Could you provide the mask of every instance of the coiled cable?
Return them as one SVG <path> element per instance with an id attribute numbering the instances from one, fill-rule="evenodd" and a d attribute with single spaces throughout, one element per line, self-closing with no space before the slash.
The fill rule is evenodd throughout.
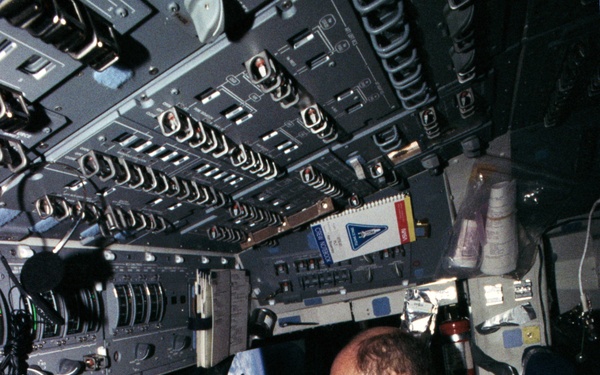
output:
<path id="1" fill-rule="evenodd" d="M 22 375 L 27 373 L 28 364 L 26 362 L 28 355 L 32 350 L 32 345 L 33 341 L 32 332 L 33 322 L 30 313 L 25 310 L 18 309 L 12 311 L 8 321 L 8 326 L 9 330 L 7 343 L 4 347 L 4 358 L 0 365 L 0 373 L 4 375 Z"/>

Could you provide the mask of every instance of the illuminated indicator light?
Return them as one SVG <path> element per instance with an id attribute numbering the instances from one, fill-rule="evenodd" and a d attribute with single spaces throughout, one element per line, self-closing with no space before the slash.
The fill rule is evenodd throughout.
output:
<path id="1" fill-rule="evenodd" d="M 136 147 L 134 147 L 134 150 L 138 152 L 143 152 L 143 151 L 151 146 L 152 146 L 152 142 L 148 140 L 149 141 L 147 141 Z"/>
<path id="2" fill-rule="evenodd" d="M 167 149 L 163 146 L 161 146 L 150 152 L 148 152 L 148 155 L 151 157 L 155 157 L 166 150 Z"/>
<path id="3" fill-rule="evenodd" d="M 125 147 L 129 146 L 131 144 L 138 139 L 137 135 L 126 133 L 119 137 L 115 140 L 120 146 Z"/>
<path id="4" fill-rule="evenodd" d="M 264 194 L 259 194 L 261 195 L 257 196 L 257 199 L 261 202 L 265 201 L 269 196 L 270 195 Z"/>
<path id="5" fill-rule="evenodd" d="M 293 145 L 294 144 L 290 141 L 287 141 L 281 144 L 276 147 L 279 151 L 286 149 Z"/>
<path id="6" fill-rule="evenodd" d="M 232 174 L 228 176 L 224 179 L 223 178 L 223 182 L 226 182 L 227 183 L 233 180 L 237 177 L 235 174 Z"/>
<path id="7" fill-rule="evenodd" d="M 239 178 L 231 182 L 230 181 L 230 185 L 235 185 L 239 183 L 245 179 L 243 177 L 239 177 Z"/>
<path id="8" fill-rule="evenodd" d="M 210 177 L 214 175 L 220 171 L 220 169 L 219 168 L 215 168 L 213 169 L 208 171 L 203 174 L 207 177 Z"/>
<path id="9" fill-rule="evenodd" d="M 248 114 L 244 116 L 239 118 L 240 119 L 235 120 L 236 125 L 239 125 L 247 121 L 253 117 L 253 115 L 252 114 Z"/>
<path id="10" fill-rule="evenodd" d="M 241 106 L 237 106 L 237 107 L 225 113 L 225 117 L 230 120 L 243 112 L 243 108 Z"/>
<path id="11" fill-rule="evenodd" d="M 350 89 L 338 95 L 336 99 L 337 99 L 338 102 L 342 101 L 350 97 L 354 94 L 354 91 L 351 89 Z"/>
<path id="12" fill-rule="evenodd" d="M 182 203 L 180 202 L 177 203 L 167 208 L 168 210 L 172 211 L 182 206 Z"/>
<path id="13" fill-rule="evenodd" d="M 13 50 L 17 47 L 17 44 L 13 42 L 6 40 L 5 40 L 0 43 L 0 61 L 6 57 Z"/>
<path id="14" fill-rule="evenodd" d="M 315 34 L 311 33 L 294 42 L 293 47 L 295 49 L 297 49 L 301 47 L 314 39 L 314 35 Z"/>
<path id="15" fill-rule="evenodd" d="M 178 152 L 174 151 L 160 158 L 165 162 L 167 162 L 174 158 L 178 155 L 179 155 Z"/>
<path id="16" fill-rule="evenodd" d="M 196 169 L 196 172 L 201 173 L 207 170 L 212 167 L 210 164 L 205 164 L 200 167 Z"/>
<path id="17" fill-rule="evenodd" d="M 271 132 L 267 134 L 266 134 L 261 137 L 262 141 L 266 141 L 278 135 L 278 131 L 275 130 Z"/>
<path id="18" fill-rule="evenodd" d="M 220 91 L 214 90 L 213 90 L 202 96 L 201 101 L 202 104 L 206 104 L 211 101 L 215 99 L 220 96 Z"/>
<path id="19" fill-rule="evenodd" d="M 107 196 L 114 192 L 115 190 L 116 192 L 116 188 L 112 187 L 114 188 L 111 188 L 105 191 L 102 195 L 106 197 Z"/>
<path id="20" fill-rule="evenodd" d="M 307 62 L 308 67 L 312 70 L 312 69 L 316 69 L 317 67 L 321 66 L 326 63 L 330 60 L 330 56 L 324 53 L 313 58 L 308 61 Z"/>
<path id="21" fill-rule="evenodd" d="M 158 198 L 148 203 L 151 206 L 155 206 L 161 203 L 162 201 L 163 203 L 163 198 Z"/>
<path id="22" fill-rule="evenodd" d="M 173 160 L 172 163 L 177 166 L 178 166 L 189 160 L 191 158 L 187 155 L 183 156 L 180 156 L 177 160 Z"/>
<path id="23" fill-rule="evenodd" d="M 289 148 L 284 151 L 284 154 L 288 154 L 298 149 L 300 147 L 297 145 L 292 146 L 294 147 Z"/>

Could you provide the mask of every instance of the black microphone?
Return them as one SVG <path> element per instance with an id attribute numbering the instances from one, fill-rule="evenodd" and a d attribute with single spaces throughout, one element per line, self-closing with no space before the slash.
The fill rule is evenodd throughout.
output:
<path id="1" fill-rule="evenodd" d="M 42 251 L 35 254 L 24 263 L 20 275 L 20 279 L 21 283 L 26 290 L 31 293 L 41 293 L 49 291 L 57 287 L 63 279 L 65 272 L 65 268 L 63 260 L 55 253 L 47 251 Z"/>
<path id="2" fill-rule="evenodd" d="M 64 325 L 65 321 L 60 314 L 51 307 L 48 304 L 39 294 L 35 293 L 29 293 L 21 284 L 17 278 L 14 274 L 6 258 L 1 254 L 0 260 L 4 266 L 7 272 L 9 277 L 14 284 L 22 295 L 26 297 L 30 298 L 33 303 L 37 308 L 39 316 L 43 319 L 47 319 L 55 324 Z"/>
<path id="3" fill-rule="evenodd" d="M 73 234 L 83 219 L 84 214 L 80 214 L 77 219 L 69 231 L 65 235 L 56 245 L 52 251 L 41 251 L 35 254 L 30 258 L 26 260 L 22 268 L 20 278 L 23 286 L 29 293 L 41 293 L 49 291 L 57 287 L 61 282 L 65 273 L 65 268 L 63 260 L 58 254 Z"/>

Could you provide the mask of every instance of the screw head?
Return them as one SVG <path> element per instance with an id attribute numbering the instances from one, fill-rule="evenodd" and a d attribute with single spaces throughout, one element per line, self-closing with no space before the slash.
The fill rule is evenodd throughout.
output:
<path id="1" fill-rule="evenodd" d="M 123 18 L 127 17 L 128 16 L 128 12 L 125 8 L 121 7 L 119 7 L 115 9 L 115 14 L 120 17 Z"/>

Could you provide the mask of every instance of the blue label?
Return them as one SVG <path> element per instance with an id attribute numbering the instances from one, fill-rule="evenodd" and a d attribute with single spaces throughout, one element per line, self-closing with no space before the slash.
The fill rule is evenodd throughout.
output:
<path id="1" fill-rule="evenodd" d="M 324 302 L 323 301 L 321 297 L 314 297 L 316 298 L 312 298 L 306 299 L 304 301 L 304 305 L 307 306 L 311 306 L 320 305 Z"/>
<path id="2" fill-rule="evenodd" d="M 507 348 L 514 348 L 523 346 L 523 334 L 521 329 L 517 327 L 517 329 L 503 331 L 503 339 L 504 347 Z"/>
<path id="3" fill-rule="evenodd" d="M 380 297 L 382 298 L 377 298 L 372 301 L 372 306 L 375 317 L 387 316 L 391 314 L 391 306 L 390 301 L 388 297 Z"/>
<path id="4" fill-rule="evenodd" d="M 287 325 L 284 323 L 301 323 L 302 321 L 300 316 L 298 315 L 294 316 L 286 317 L 279 319 L 279 321 L 278 322 L 280 327 L 284 327 Z"/>
<path id="5" fill-rule="evenodd" d="M 325 237 L 322 226 L 318 224 L 311 227 L 314 236 L 318 247 L 325 264 L 333 264 L 333 261 L 330 250 Z"/>
<path id="6" fill-rule="evenodd" d="M 356 251 L 373 239 L 380 235 L 384 233 L 388 230 L 388 226 L 384 225 L 374 225 L 356 224 L 350 223 L 346 224 L 346 228 L 352 250 Z"/>

